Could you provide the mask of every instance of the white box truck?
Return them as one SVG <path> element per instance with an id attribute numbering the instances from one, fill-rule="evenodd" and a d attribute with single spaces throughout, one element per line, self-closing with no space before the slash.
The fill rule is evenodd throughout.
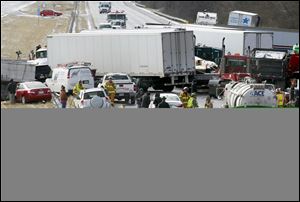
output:
<path id="1" fill-rule="evenodd" d="M 196 24 L 203 25 L 216 25 L 217 23 L 217 13 L 205 12 L 199 12 L 197 13 Z"/>
<path id="2" fill-rule="evenodd" d="M 185 28 L 194 32 L 196 44 L 222 49 L 222 41 L 225 36 L 226 42 L 226 55 L 229 51 L 232 55 L 237 53 L 241 55 L 248 55 L 248 46 L 250 46 L 250 50 L 253 50 L 255 48 L 272 48 L 273 44 L 273 32 L 259 31 L 261 32 L 253 31 L 236 30 L 228 29 L 224 29 L 209 27 L 206 28 L 202 26 L 202 27 L 195 25 L 186 25 Z"/>
<path id="3" fill-rule="evenodd" d="M 241 11 L 231 11 L 229 15 L 228 21 L 228 25 L 235 26 L 253 27 L 258 27 L 260 22 L 260 17 L 258 14 L 254 13 L 247 12 Z"/>
<path id="4" fill-rule="evenodd" d="M 194 51 L 193 32 L 180 29 L 155 29 L 145 30 L 100 30 L 81 33 L 73 33 L 49 35 L 47 38 L 48 54 L 48 63 L 51 68 L 61 64 L 77 61 L 86 61 L 92 63 L 92 69 L 96 69 L 96 77 L 101 77 L 108 73 L 127 73 L 132 77 L 137 79 L 137 85 L 144 84 L 146 88 L 151 86 L 155 89 L 160 89 L 166 91 L 172 91 L 175 85 L 189 83 L 189 77 L 195 73 Z"/>

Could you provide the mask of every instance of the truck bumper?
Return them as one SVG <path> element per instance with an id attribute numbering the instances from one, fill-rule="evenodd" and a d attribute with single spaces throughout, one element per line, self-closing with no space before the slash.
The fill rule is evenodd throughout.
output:
<path id="1" fill-rule="evenodd" d="M 131 92 L 133 93 L 116 93 L 115 97 L 116 99 L 120 99 L 129 98 L 129 99 L 133 97 L 135 97 L 135 93 Z"/>

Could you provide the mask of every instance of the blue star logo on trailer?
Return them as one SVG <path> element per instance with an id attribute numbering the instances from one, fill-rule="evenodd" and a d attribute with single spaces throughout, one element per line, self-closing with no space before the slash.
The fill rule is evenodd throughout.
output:
<path id="1" fill-rule="evenodd" d="M 246 18 L 243 19 L 243 24 L 248 24 L 249 20 L 250 19 L 246 17 Z"/>

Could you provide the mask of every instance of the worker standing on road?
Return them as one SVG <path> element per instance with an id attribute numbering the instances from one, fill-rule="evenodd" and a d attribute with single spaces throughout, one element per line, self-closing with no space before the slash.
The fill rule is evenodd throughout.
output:
<path id="1" fill-rule="evenodd" d="M 73 96 L 78 96 L 80 91 L 84 89 L 83 85 L 81 80 L 79 80 L 79 82 L 74 86 L 73 91 Z"/>
<path id="2" fill-rule="evenodd" d="M 61 87 L 60 96 L 60 100 L 62 107 L 62 108 L 66 108 L 66 106 L 68 98 L 65 88 L 66 87 L 62 85 Z"/>
<path id="3" fill-rule="evenodd" d="M 8 89 L 10 103 L 13 104 L 15 103 L 15 98 L 16 88 L 16 84 L 13 79 L 11 79 L 7 87 L 7 91 Z"/>
<path id="4" fill-rule="evenodd" d="M 150 99 L 150 92 L 146 92 L 142 97 L 142 102 L 141 107 L 144 108 L 149 108 L 150 102 L 151 102 Z"/>
<path id="5" fill-rule="evenodd" d="M 109 77 L 109 80 L 106 82 L 104 87 L 107 91 L 108 92 L 112 107 L 113 105 L 114 107 L 114 101 L 116 93 L 116 86 L 112 79 L 112 77 Z"/>
<path id="6" fill-rule="evenodd" d="M 179 96 L 182 103 L 183 103 L 183 107 L 186 108 L 187 108 L 188 101 L 190 97 L 189 93 L 188 92 L 188 88 L 186 87 L 184 87 L 182 92 L 181 92 Z"/>
<path id="7" fill-rule="evenodd" d="M 199 106 L 198 105 L 196 93 L 192 93 L 191 96 L 188 101 L 187 108 L 198 108 Z"/>
<path id="8" fill-rule="evenodd" d="M 204 107 L 205 108 L 213 108 L 213 104 L 211 100 L 211 97 L 209 96 L 206 97 L 206 101 Z"/>
<path id="9" fill-rule="evenodd" d="M 291 81 L 291 86 L 289 92 L 289 102 L 294 103 L 295 101 L 295 93 L 296 81 L 297 80 L 293 79 Z"/>
<path id="10" fill-rule="evenodd" d="M 281 91 L 280 89 L 276 89 L 277 104 L 277 105 L 279 108 L 283 108 L 284 106 L 284 95 Z"/>
<path id="11" fill-rule="evenodd" d="M 160 93 L 158 92 L 156 92 L 154 101 L 153 102 L 154 106 L 155 104 L 155 108 L 158 108 L 158 105 L 162 102 L 162 98 L 160 97 Z"/>
<path id="12" fill-rule="evenodd" d="M 164 97 L 166 96 L 162 97 L 162 101 L 158 106 L 158 108 L 170 108 L 170 106 L 166 101 L 166 97 Z"/>
<path id="13" fill-rule="evenodd" d="M 144 93 L 144 92 L 143 88 L 140 88 L 137 93 L 136 95 L 136 99 L 138 107 L 139 108 L 141 108 L 142 101 L 142 97 Z"/>

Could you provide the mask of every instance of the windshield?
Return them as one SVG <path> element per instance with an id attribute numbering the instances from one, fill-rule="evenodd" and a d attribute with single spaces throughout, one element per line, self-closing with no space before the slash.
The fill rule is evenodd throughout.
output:
<path id="1" fill-rule="evenodd" d="M 130 79 L 126 76 L 128 75 L 112 75 L 111 78 L 112 76 L 112 80 L 128 80 Z M 105 79 L 106 80 L 110 80 L 108 79 L 109 77 L 108 75 Z"/>
<path id="2" fill-rule="evenodd" d="M 103 28 L 111 28 L 111 25 L 107 24 L 109 25 L 100 25 L 100 29 Z"/>
<path id="3" fill-rule="evenodd" d="M 180 101 L 179 97 L 176 95 L 165 94 L 161 94 L 160 97 L 166 97 L 167 98 L 166 101 Z"/>
<path id="4" fill-rule="evenodd" d="M 121 22 L 119 21 L 116 21 L 112 22 L 112 25 L 121 25 Z"/>
<path id="5" fill-rule="evenodd" d="M 71 77 L 75 76 L 79 76 L 78 75 L 79 72 L 81 76 L 92 76 L 91 71 L 89 68 L 75 68 L 73 69 L 68 70 L 70 71 L 70 73 Z"/>
<path id="6" fill-rule="evenodd" d="M 93 92 L 88 92 L 84 94 L 84 99 L 91 99 L 96 96 L 103 97 L 105 97 L 105 95 L 103 91 L 97 91 Z"/>
<path id="7" fill-rule="evenodd" d="M 45 86 L 45 84 L 38 82 L 35 82 L 31 83 L 26 83 L 25 85 L 30 89 L 42 88 L 46 88 L 48 86 Z"/>
<path id="8" fill-rule="evenodd" d="M 108 14 L 107 17 L 108 20 L 125 20 L 126 18 L 125 14 Z"/>
<path id="9" fill-rule="evenodd" d="M 217 58 L 220 58 L 222 56 L 222 52 L 221 50 L 205 47 L 196 47 L 195 50 L 195 56 L 196 56 L 205 60 L 213 61 Z"/>
<path id="10" fill-rule="evenodd" d="M 46 51 L 42 51 L 36 52 L 36 58 L 47 58 L 47 51 L 45 50 Z"/>
<path id="11" fill-rule="evenodd" d="M 227 59 L 226 64 L 226 66 L 231 67 L 246 67 L 247 65 L 246 61 L 245 60 L 231 59 Z"/>

